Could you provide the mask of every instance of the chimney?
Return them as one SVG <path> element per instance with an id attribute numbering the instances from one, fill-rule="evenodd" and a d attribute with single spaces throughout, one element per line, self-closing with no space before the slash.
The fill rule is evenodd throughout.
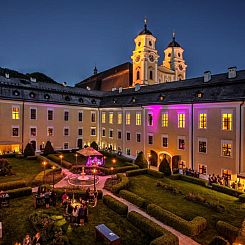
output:
<path id="1" fill-rule="evenodd" d="M 211 72 L 210 71 L 206 71 L 205 73 L 204 71 L 204 82 L 209 82 L 211 79 Z"/>
<path id="2" fill-rule="evenodd" d="M 119 87 L 119 93 L 122 93 L 123 89 L 122 87 Z"/>
<path id="3" fill-rule="evenodd" d="M 5 78 L 9 79 L 10 78 L 10 74 L 9 73 L 5 73 Z"/>
<path id="4" fill-rule="evenodd" d="M 237 74 L 236 69 L 238 68 L 234 67 L 230 67 L 229 69 L 228 67 L 228 79 L 236 78 Z"/>
<path id="5" fill-rule="evenodd" d="M 30 77 L 30 81 L 32 82 L 36 82 L 36 78 L 32 77 Z"/>

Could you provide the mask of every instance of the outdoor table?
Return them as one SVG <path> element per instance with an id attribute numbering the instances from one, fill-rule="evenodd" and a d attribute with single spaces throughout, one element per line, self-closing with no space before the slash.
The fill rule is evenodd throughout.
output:
<path id="1" fill-rule="evenodd" d="M 108 244 L 115 245 L 120 245 L 120 237 L 111 231 L 106 225 L 102 224 L 95 226 L 96 232 L 96 239 L 105 239 L 110 243 Z"/>

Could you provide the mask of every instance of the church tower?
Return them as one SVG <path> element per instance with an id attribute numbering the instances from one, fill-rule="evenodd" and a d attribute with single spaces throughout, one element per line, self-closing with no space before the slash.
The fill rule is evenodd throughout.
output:
<path id="1" fill-rule="evenodd" d="M 134 40 L 135 44 L 135 51 L 134 49 L 133 54 L 131 57 L 133 64 L 133 86 L 137 85 L 135 84 L 148 85 L 154 84 L 158 81 L 157 78 L 157 74 L 158 60 L 159 56 L 156 49 L 156 39 L 152 34 L 147 28 L 147 23 L 145 18 L 144 23 L 144 28 L 138 35 Z"/>
<path id="2" fill-rule="evenodd" d="M 164 51 L 165 57 L 163 62 L 163 66 L 174 71 L 175 73 L 175 80 L 185 80 L 186 78 L 186 70 L 187 66 L 183 57 L 183 54 L 184 50 L 180 45 L 175 39 L 175 33 L 173 33 L 173 38 L 171 42 L 170 42 L 168 46 Z"/>

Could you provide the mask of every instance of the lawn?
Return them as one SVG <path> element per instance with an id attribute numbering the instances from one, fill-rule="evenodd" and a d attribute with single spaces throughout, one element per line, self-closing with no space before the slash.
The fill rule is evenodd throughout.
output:
<path id="1" fill-rule="evenodd" d="M 140 230 L 133 226 L 126 218 L 119 215 L 113 211 L 103 204 L 102 200 L 99 200 L 97 206 L 89 209 L 89 223 L 83 226 L 76 228 L 68 227 L 67 235 L 71 245 L 79 245 L 84 244 L 88 245 L 97 244 L 103 244 L 100 242 L 95 242 L 95 226 L 103 223 L 107 226 L 114 232 L 121 237 L 122 244 L 133 244 L 137 245 L 144 244 L 149 244 L 150 240 L 147 236 L 143 234 Z M 32 236 L 34 233 L 34 231 L 30 225 L 28 218 L 31 213 L 35 211 L 33 204 L 32 197 L 31 197 L 16 198 L 18 199 L 11 200 L 10 207 L 8 208 L 1 209 L 0 216 L 0 220 L 3 221 L 4 237 L 2 244 L 7 245 L 11 245 L 17 241 L 21 242 L 26 233 L 30 232 Z M 48 209 L 48 212 L 56 215 L 63 213 L 63 209 L 60 207 Z"/>
<path id="2" fill-rule="evenodd" d="M 146 175 L 138 175 L 140 176 L 130 177 L 130 183 L 129 190 L 146 199 L 152 203 L 156 204 L 167 210 L 168 210 L 185 219 L 190 220 L 197 216 L 202 216 L 206 218 L 208 222 L 208 229 L 193 239 L 202 244 L 208 244 L 214 235 L 218 235 L 217 234 L 215 227 L 217 221 L 222 220 L 227 222 L 235 226 L 240 227 L 245 217 L 245 204 L 240 203 L 237 198 L 221 193 L 217 192 L 201 186 L 183 181 L 179 180 L 172 180 L 167 178 L 159 179 L 163 182 L 179 188 L 182 192 L 186 194 L 190 192 L 194 193 L 198 193 L 205 198 L 210 201 L 219 201 L 226 209 L 225 213 L 219 213 L 215 211 L 200 204 L 194 203 L 185 199 L 183 195 L 175 195 L 156 186 L 156 183 L 160 180 L 153 177 Z"/>
<path id="3" fill-rule="evenodd" d="M 14 175 L 8 176 L 1 176 L 0 181 L 0 183 L 8 182 L 18 180 L 22 180 L 31 181 L 37 174 L 43 170 L 43 168 L 40 162 L 37 160 L 18 159 L 14 158 L 7 158 L 7 159 L 12 167 L 12 172 L 13 170 Z"/>

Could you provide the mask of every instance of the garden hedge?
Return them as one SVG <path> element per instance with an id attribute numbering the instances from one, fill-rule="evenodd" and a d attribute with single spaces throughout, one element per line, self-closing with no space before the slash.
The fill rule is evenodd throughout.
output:
<path id="1" fill-rule="evenodd" d="M 148 169 L 147 170 L 147 174 L 148 174 L 157 178 L 163 178 L 164 176 L 165 175 L 161 172 L 156 170 Z"/>
<path id="2" fill-rule="evenodd" d="M 239 194 L 239 200 L 244 203 L 245 203 L 245 194 L 241 194 L 240 196 Z"/>
<path id="3" fill-rule="evenodd" d="M 170 226 L 184 234 L 190 236 L 195 236 L 199 234 L 204 230 L 205 230 L 207 226 L 207 222 L 205 218 L 199 216 L 195 217 L 192 221 L 187 221 L 180 217 L 154 204 L 149 204 L 147 207 L 147 213 L 154 217 L 165 224 Z"/>
<path id="4" fill-rule="evenodd" d="M 145 174 L 147 174 L 147 168 L 143 169 L 139 169 L 128 171 L 126 172 L 126 176 L 130 177 L 133 176 Z"/>
<path id="5" fill-rule="evenodd" d="M 104 197 L 103 195 L 103 203 L 107 205 L 110 208 L 116 212 L 121 215 L 127 215 L 128 211 L 128 206 L 125 204 L 116 199 L 109 195 L 105 195 Z"/>
<path id="6" fill-rule="evenodd" d="M 180 180 L 181 178 L 181 174 L 173 174 L 167 177 L 171 179 L 174 180 Z"/>
<path id="7" fill-rule="evenodd" d="M 205 187 L 208 186 L 208 181 L 203 179 L 189 176 L 185 175 L 180 175 L 180 179 L 184 181 L 190 182 L 196 184 L 200 185 Z"/>
<path id="8" fill-rule="evenodd" d="M 135 211 L 132 211 L 128 213 L 127 218 L 132 224 L 148 235 L 153 239 L 154 239 L 151 244 L 154 245 L 159 245 L 157 244 L 166 245 L 175 245 L 179 244 L 178 237 L 166 230 L 162 227 L 149 219 L 140 214 Z"/>
<path id="9" fill-rule="evenodd" d="M 127 162 L 132 163 L 133 161 L 133 159 L 129 158 L 129 157 L 121 155 L 119 155 L 116 153 L 114 153 L 106 151 L 101 150 L 98 152 L 100 152 L 105 156 L 110 157 L 114 157 L 118 159 L 119 160 L 124 161 L 122 162 Z"/>
<path id="10" fill-rule="evenodd" d="M 233 196 L 238 197 L 242 194 L 244 193 L 244 192 L 233 189 L 229 187 L 224 186 L 217 184 L 212 184 L 212 189 L 216 191 L 221 192 L 225 194 L 227 194 Z"/>
<path id="11" fill-rule="evenodd" d="M 9 190 L 7 192 L 9 195 L 10 199 L 20 197 L 27 196 L 32 194 L 32 188 L 30 187 L 24 187 L 22 188 L 21 188 Z"/>
<path id="12" fill-rule="evenodd" d="M 233 243 L 238 235 L 239 235 L 239 228 L 236 227 L 226 222 L 222 221 L 218 221 L 216 225 L 216 228 L 218 232 L 221 236 L 225 238 L 231 243 Z"/>
<path id="13" fill-rule="evenodd" d="M 139 207 L 140 208 L 146 208 L 147 204 L 147 201 L 143 198 L 142 198 L 135 194 L 129 191 L 125 190 L 120 190 L 119 195 L 123 198 Z"/>
<path id="14" fill-rule="evenodd" d="M 57 156 L 59 155 L 54 154 L 50 154 L 46 157 L 49 159 L 52 161 L 53 161 L 58 164 L 61 165 L 61 159 Z M 62 162 L 62 166 L 60 167 L 66 167 L 64 168 L 70 169 L 72 167 L 72 163 L 69 162 L 65 160 L 64 159 L 63 157 Z"/>
<path id="15" fill-rule="evenodd" d="M 5 183 L 1 183 L 0 186 L 0 190 L 10 190 L 20 188 L 28 186 L 26 185 L 28 184 L 24 181 L 21 180 L 17 181 L 13 181 Z"/>
<path id="16" fill-rule="evenodd" d="M 214 236 L 210 243 L 208 244 L 211 245 L 230 245 L 229 241 L 225 240 L 223 237 L 219 236 Z"/>
<path id="17" fill-rule="evenodd" d="M 112 192 L 115 193 L 119 193 L 119 191 L 123 189 L 127 189 L 129 185 L 129 181 L 128 177 L 123 174 L 119 173 L 118 175 L 117 173 L 117 178 L 121 179 L 120 180 L 120 182 L 119 183 L 112 186 Z"/>

